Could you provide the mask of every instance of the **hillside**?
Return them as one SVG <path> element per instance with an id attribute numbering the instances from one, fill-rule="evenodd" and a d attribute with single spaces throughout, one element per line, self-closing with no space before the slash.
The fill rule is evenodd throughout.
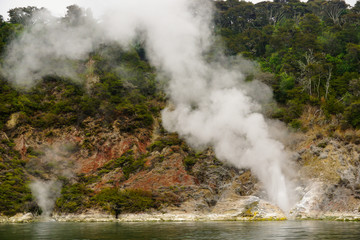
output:
<path id="1" fill-rule="evenodd" d="M 138 37 L 125 47 L 115 41 L 102 43 L 95 47 L 83 59 L 72 59 L 68 56 L 46 60 L 56 66 L 52 72 L 45 69 L 31 70 L 33 76 L 26 76 L 32 84 L 21 85 L 9 72 L 12 53 L 18 53 L 13 44 L 21 35 L 32 31 L 29 21 L 40 9 L 33 7 L 14 9 L 9 20 L 0 19 L 0 51 L 1 55 L 0 96 L 0 222 L 18 213 L 18 221 L 30 221 L 37 216 L 54 216 L 58 221 L 92 218 L 113 220 L 126 214 L 130 220 L 202 220 L 248 220 L 296 218 L 335 219 L 360 219 L 360 174 L 358 170 L 360 151 L 359 71 L 360 67 L 360 2 L 351 8 L 342 1 L 311 1 L 304 3 L 298 1 L 266 2 L 256 4 L 234 1 L 214 1 L 214 42 L 205 54 L 206 62 L 217 61 L 217 50 L 223 48 L 228 63 L 230 75 L 241 69 L 243 82 L 231 88 L 244 87 L 249 94 L 260 95 L 270 87 L 275 101 L 258 100 L 261 107 L 250 105 L 266 117 L 266 122 L 273 122 L 287 129 L 286 137 L 276 136 L 289 154 L 284 172 L 294 186 L 291 213 L 284 212 L 271 201 L 267 187 L 249 167 L 240 167 L 222 155 L 218 158 L 219 148 L 193 144 L 190 133 L 168 131 L 164 128 L 162 110 L 176 110 L 178 100 L 170 90 L 182 85 L 174 85 L 164 63 L 160 64 L 162 69 L 155 65 L 146 41 Z M 71 5 L 62 21 L 70 29 L 78 27 L 89 18 L 81 8 Z M 185 101 L 192 111 L 201 110 L 202 105 L 192 96 Z M 70 67 L 76 74 L 60 75 L 56 67 Z M 186 93 L 202 96 L 195 83 Z M 236 153 L 238 149 L 223 148 Z M 143 219 L 139 213 L 148 214 Z M 217 64 L 209 65 L 217 70 Z M 211 81 L 208 85 L 221 83 Z"/>

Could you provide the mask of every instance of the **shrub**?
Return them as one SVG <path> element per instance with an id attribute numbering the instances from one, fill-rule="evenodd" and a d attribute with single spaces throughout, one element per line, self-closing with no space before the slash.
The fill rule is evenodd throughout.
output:
<path id="1" fill-rule="evenodd" d="M 62 212 L 73 213 L 80 211 L 81 209 L 89 207 L 89 201 L 87 197 L 88 196 L 92 194 L 92 190 L 88 189 L 84 184 L 80 183 L 76 183 L 71 185 L 68 184 L 63 186 L 62 190 L 61 191 L 61 197 L 56 200 L 56 205 L 55 205 L 57 210 Z"/>
<path id="2" fill-rule="evenodd" d="M 117 217 L 121 212 L 127 213 L 131 213 L 142 212 L 152 208 L 158 208 L 159 204 L 155 199 L 154 195 L 151 192 L 135 189 L 120 190 L 116 188 L 108 188 L 103 190 L 94 197 L 95 201 L 104 209 L 113 212 Z"/>
<path id="3" fill-rule="evenodd" d="M 292 120 L 289 124 L 291 128 L 292 126 L 292 128 L 297 130 L 301 129 L 302 125 L 302 123 L 299 119 L 296 119 Z"/>
<path id="4" fill-rule="evenodd" d="M 0 174 L 0 213 L 2 214 L 11 216 L 19 212 L 24 212 L 26 203 L 32 200 L 31 192 L 27 185 L 27 179 L 23 168 L 25 163 L 21 160 L 17 159 L 16 153 L 11 150 L 7 150 L 7 153 L 13 156 L 16 155 L 12 159 L 4 158 L 1 163 Z"/>
<path id="5" fill-rule="evenodd" d="M 184 161 L 184 165 L 186 170 L 189 171 L 190 171 L 192 167 L 196 164 L 197 160 L 196 158 L 192 156 L 189 156 L 185 158 Z"/>
<path id="6" fill-rule="evenodd" d="M 127 179 L 129 178 L 131 174 L 135 173 L 140 170 L 143 169 L 145 162 L 145 155 L 143 155 L 137 158 L 134 157 L 133 152 L 134 151 L 130 150 L 129 151 L 125 153 L 119 158 L 111 160 L 105 164 L 102 168 L 99 169 L 98 174 L 101 175 L 108 173 L 112 170 L 116 169 L 117 168 L 122 168 L 123 174 L 124 174 L 124 178 Z"/>
<path id="7" fill-rule="evenodd" d="M 350 124 L 355 128 L 359 128 L 360 126 L 360 100 L 353 103 L 347 108 L 346 107 L 345 116 L 346 121 Z"/>
<path id="8" fill-rule="evenodd" d="M 152 151 L 160 151 L 167 146 L 180 145 L 184 142 L 175 135 L 170 135 L 165 137 L 164 137 L 157 141 L 156 141 L 149 146 L 149 150 Z"/>
<path id="9" fill-rule="evenodd" d="M 334 114 L 343 113 L 344 111 L 344 105 L 340 102 L 342 101 L 337 100 L 334 96 L 329 96 L 329 97 L 326 102 L 322 105 L 322 109 L 324 110 L 325 115 L 329 117 L 331 115 L 329 114 Z"/>

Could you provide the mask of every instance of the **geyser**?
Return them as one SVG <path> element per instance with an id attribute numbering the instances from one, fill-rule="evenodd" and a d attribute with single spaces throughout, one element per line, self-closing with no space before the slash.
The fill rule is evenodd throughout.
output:
<path id="1" fill-rule="evenodd" d="M 30 184 L 30 188 L 34 196 L 39 207 L 41 208 L 42 212 L 41 216 L 45 218 L 49 218 L 55 205 L 55 200 L 59 197 L 61 188 L 61 183 L 57 181 L 53 180 L 45 181 L 39 180 L 35 180 Z"/>
<path id="2" fill-rule="evenodd" d="M 59 179 L 59 177 L 68 179 L 69 180 L 74 177 L 74 165 L 73 160 L 70 156 L 71 148 L 75 146 L 72 144 L 64 144 L 60 143 L 53 143 L 51 147 L 44 149 L 44 155 L 41 156 L 40 159 L 30 159 L 27 164 L 27 169 L 31 171 L 37 170 L 40 172 L 46 173 L 42 177 L 38 176 L 36 179 L 31 182 L 30 187 L 32 194 L 35 198 L 38 205 L 42 211 L 41 215 L 46 221 L 50 217 L 56 202 L 57 198 L 61 196 L 62 183 Z"/>
<path id="3" fill-rule="evenodd" d="M 4 65 L 9 67 L 3 69 L 7 77 L 15 83 L 28 86 L 41 76 L 48 74 L 56 74 L 74 77 L 76 72 L 67 64 L 69 59 L 80 59 L 102 43 L 117 41 L 125 47 L 129 45 L 134 38 L 141 36 L 145 42 L 147 55 L 152 64 L 157 68 L 160 75 L 168 79 L 166 90 L 172 106 L 164 109 L 162 115 L 164 127 L 170 131 L 175 131 L 190 144 L 196 148 L 211 146 L 219 159 L 240 168 L 250 168 L 265 186 L 269 199 L 286 211 L 290 208 L 289 177 L 285 172 L 288 156 L 283 144 L 271 133 L 282 130 L 270 121 L 265 119 L 262 110 L 261 103 L 271 100 L 271 90 L 265 85 L 257 81 L 245 82 L 243 71 L 251 67 L 252 63 L 239 59 L 230 59 L 220 54 L 213 47 L 214 36 L 212 34 L 212 6 L 210 1 L 176 0 L 122 0 L 118 1 L 91 1 L 100 6 L 106 4 L 109 10 L 98 23 L 91 22 L 92 20 L 86 17 L 75 25 L 57 21 L 41 21 L 29 27 L 12 45 L 8 52 L 8 57 Z M 209 52 L 213 52 L 211 58 Z"/>

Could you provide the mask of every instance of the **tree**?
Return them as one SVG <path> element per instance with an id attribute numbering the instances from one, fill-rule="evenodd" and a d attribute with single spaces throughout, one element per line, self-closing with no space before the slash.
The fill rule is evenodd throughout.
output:
<path id="1" fill-rule="evenodd" d="M 260 12 L 262 16 L 266 16 L 268 22 L 273 24 L 274 26 L 285 18 L 287 13 L 288 13 L 289 8 L 285 5 L 287 4 L 273 2 L 275 3 L 269 2 L 261 2 L 255 5 L 257 9 L 259 13 Z"/>
<path id="2" fill-rule="evenodd" d="M 301 73 L 300 79 L 299 81 L 302 86 L 304 90 L 307 90 L 309 95 L 317 94 L 316 95 L 319 99 L 323 93 L 326 99 L 329 92 L 330 81 L 332 76 L 332 69 L 331 65 L 326 64 L 319 54 L 315 55 L 313 50 L 309 49 L 304 56 L 305 62 L 299 61 Z M 324 94 L 322 89 L 326 92 Z"/>
<path id="3" fill-rule="evenodd" d="M 324 16 L 322 4 L 327 1 L 325 0 L 309 0 L 306 5 L 307 5 L 307 9 L 310 10 L 308 11 L 314 14 L 320 18 L 322 18 Z"/>
<path id="4" fill-rule="evenodd" d="M 3 23 L 0 23 L 0 54 L 2 53 L 6 45 L 6 43 L 7 45 L 18 30 L 19 32 L 19 27 L 16 26 L 16 25 L 5 22 L 1 22 Z"/>
<path id="5" fill-rule="evenodd" d="M 328 99 L 329 90 L 331 77 L 332 75 L 332 67 L 330 67 L 328 73 L 326 80 L 325 91 L 325 99 Z"/>
<path id="6" fill-rule="evenodd" d="M 23 25 L 32 23 L 31 21 L 35 14 L 38 13 L 39 13 L 40 10 L 44 10 L 33 6 L 30 6 L 26 7 L 20 7 L 11 9 L 8 11 L 9 17 L 10 17 L 9 22 L 15 24 L 23 24 Z"/>
<path id="7" fill-rule="evenodd" d="M 320 48 L 318 40 L 318 36 L 320 35 L 322 31 L 321 26 L 321 22 L 319 18 L 315 15 L 313 14 L 305 14 L 301 19 L 299 23 L 300 30 L 298 34 L 295 36 L 294 43 L 298 51 L 303 53 L 309 49 L 311 49 L 314 51 L 318 51 Z"/>
<path id="8" fill-rule="evenodd" d="M 316 15 L 312 14 L 306 14 L 302 19 L 300 23 L 300 27 L 303 33 L 304 32 L 306 34 L 310 34 L 315 35 L 319 34 L 321 31 L 321 24 L 320 20 Z"/>
<path id="9" fill-rule="evenodd" d="M 293 19 L 298 19 L 308 13 L 310 13 L 310 12 L 307 8 L 307 7 L 306 3 L 302 2 L 299 0 L 289 0 L 288 3 L 289 6 L 291 10 L 290 11 Z"/>
<path id="10" fill-rule="evenodd" d="M 85 11 L 82 7 L 81 9 L 78 5 L 69 5 L 71 6 L 67 6 L 67 12 L 63 20 L 64 21 L 68 24 L 72 26 L 75 26 L 83 24 L 89 20 L 93 21 L 93 17 L 92 13 L 89 9 Z"/>
<path id="11" fill-rule="evenodd" d="M 336 25 L 340 24 L 341 15 L 343 15 L 348 7 L 349 5 L 344 2 L 346 1 L 340 0 L 330 0 L 332 1 L 327 1 L 322 4 L 323 10 L 324 8 L 324 13 L 330 18 L 335 25 L 338 24 Z"/>
<path id="12" fill-rule="evenodd" d="M 348 43 L 347 46 L 347 53 L 344 57 L 346 61 L 350 71 L 354 71 L 355 72 L 360 69 L 360 45 L 351 43 Z"/>
<path id="13" fill-rule="evenodd" d="M 353 102 L 346 110 L 345 113 L 345 117 L 348 123 L 352 125 L 355 128 L 359 128 L 360 126 L 360 101 L 355 101 L 357 102 Z"/>
<path id="14" fill-rule="evenodd" d="M 355 13 L 360 14 L 360 1 L 358 0 L 354 6 L 351 10 L 351 11 Z"/>

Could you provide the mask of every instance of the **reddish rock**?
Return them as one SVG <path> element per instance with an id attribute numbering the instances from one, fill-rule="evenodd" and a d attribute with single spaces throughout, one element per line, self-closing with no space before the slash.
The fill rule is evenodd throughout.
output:
<path id="1" fill-rule="evenodd" d="M 24 134 L 23 136 L 22 134 L 19 138 L 15 139 L 15 150 L 19 151 L 21 155 L 22 159 L 25 159 L 26 158 L 26 154 L 28 146 L 26 142 Z"/>
<path id="2" fill-rule="evenodd" d="M 182 187 L 191 186 L 196 186 L 195 178 L 187 173 L 183 165 L 183 157 L 178 153 L 174 153 L 163 160 L 163 164 L 149 171 L 145 170 L 138 173 L 132 176 L 126 181 L 122 185 L 123 187 L 135 189 L 141 189 L 151 191 L 158 190 L 165 187 L 166 188 L 176 186 Z"/>
<path id="3" fill-rule="evenodd" d="M 79 167 L 78 173 L 88 173 L 93 172 L 99 168 L 103 166 L 109 161 L 113 159 L 121 157 L 124 153 L 132 149 L 136 154 L 136 152 L 145 153 L 146 152 L 146 148 L 149 143 L 149 139 L 144 139 L 143 138 L 141 142 L 138 138 L 132 136 L 132 137 L 123 138 L 122 139 L 120 135 L 119 138 L 115 140 L 111 141 L 107 141 L 101 146 L 97 146 L 96 149 L 97 149 L 95 153 L 89 157 L 83 157 L 78 159 Z"/>

